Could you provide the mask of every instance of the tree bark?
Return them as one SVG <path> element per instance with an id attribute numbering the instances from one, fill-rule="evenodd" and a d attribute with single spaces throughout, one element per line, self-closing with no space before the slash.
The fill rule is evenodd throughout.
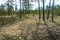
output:
<path id="1" fill-rule="evenodd" d="M 49 4 L 48 9 L 47 19 L 49 19 L 50 10 L 51 0 L 50 0 Z"/>
<path id="2" fill-rule="evenodd" d="M 38 4 L 39 14 L 39 23 L 40 21 L 41 16 L 40 11 L 40 1 L 38 0 Z"/>
<path id="3" fill-rule="evenodd" d="M 45 21 L 45 17 L 44 8 L 44 0 L 43 1 L 43 21 Z"/>
<path id="4" fill-rule="evenodd" d="M 9 7 L 10 9 L 9 2 L 11 0 L 8 0 L 8 5 L 7 3 L 8 7 L 8 16 L 10 16 L 10 12 Z"/>
<path id="5" fill-rule="evenodd" d="M 19 16 L 20 14 L 20 20 L 21 18 L 21 0 L 20 1 L 20 11 Z"/>
<path id="6" fill-rule="evenodd" d="M 52 9 L 52 23 L 54 19 L 54 0 L 53 0 Z"/>

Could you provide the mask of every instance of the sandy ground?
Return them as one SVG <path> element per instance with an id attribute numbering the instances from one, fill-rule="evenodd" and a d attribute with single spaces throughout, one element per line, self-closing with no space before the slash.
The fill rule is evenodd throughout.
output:
<path id="1" fill-rule="evenodd" d="M 6 27 L 4 27 L 0 28 L 0 35 L 4 35 L 13 36 L 17 35 L 26 34 L 27 33 L 31 35 L 32 32 L 36 30 L 38 24 L 35 23 L 39 23 L 37 21 L 38 17 L 35 16 L 35 17 L 28 19 L 27 19 L 23 21 L 19 21 L 13 24 L 8 26 L 6 24 Z M 38 29 L 39 34 L 41 34 L 41 36 L 47 35 L 48 32 L 47 31 L 48 28 L 50 28 L 48 29 L 56 32 L 57 29 L 58 31 L 57 32 L 59 35 L 60 29 L 59 30 L 60 27 L 58 26 L 54 23 L 47 20 L 46 21 L 47 25 L 41 24 L 38 26 L 39 31 Z M 41 19 L 41 23 L 44 23 L 42 21 Z"/>
<path id="2" fill-rule="evenodd" d="M 16 35 L 21 33 L 20 27 L 25 27 L 31 25 L 35 25 L 36 20 L 33 18 L 29 18 L 31 19 L 27 19 L 23 21 L 19 21 L 11 25 L 6 26 L 8 25 L 4 26 L 6 27 L 1 27 L 0 32 L 0 34 L 12 35 Z"/>

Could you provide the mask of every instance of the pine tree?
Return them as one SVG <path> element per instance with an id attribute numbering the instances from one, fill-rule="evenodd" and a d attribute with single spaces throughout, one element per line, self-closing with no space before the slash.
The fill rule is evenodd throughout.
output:
<path id="1" fill-rule="evenodd" d="M 52 7 L 52 23 L 54 19 L 54 0 L 53 0 Z"/>
<path id="2" fill-rule="evenodd" d="M 38 0 L 38 4 L 39 14 L 39 23 L 40 21 L 41 16 L 40 11 L 40 1 Z"/>
<path id="3" fill-rule="evenodd" d="M 4 4 L 6 4 L 8 8 L 7 7 L 8 11 L 8 15 L 9 17 L 11 13 L 12 15 L 13 8 L 13 4 L 14 6 L 13 1 L 14 0 L 6 0 L 8 1 Z"/>
<path id="4" fill-rule="evenodd" d="M 21 15 L 22 17 L 21 12 L 21 1 L 23 0 L 19 0 L 20 4 L 20 11 L 19 16 L 20 14 L 20 18 L 21 20 Z"/>
<path id="5" fill-rule="evenodd" d="M 49 2 L 48 10 L 47 19 L 49 18 L 50 10 L 51 0 Z"/>
<path id="6" fill-rule="evenodd" d="M 45 21 L 45 17 L 44 8 L 45 4 L 44 6 L 44 0 L 42 0 L 43 2 L 43 21 Z"/>

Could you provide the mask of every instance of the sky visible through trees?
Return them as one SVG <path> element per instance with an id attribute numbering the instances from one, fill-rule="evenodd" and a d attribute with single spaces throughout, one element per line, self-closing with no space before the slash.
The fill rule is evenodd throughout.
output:
<path id="1" fill-rule="evenodd" d="M 32 2 L 30 3 L 34 5 L 33 8 L 33 9 L 37 9 L 38 7 L 38 2 Z M 59 0 L 55 0 L 55 5 L 60 5 L 60 1 Z M 0 5 L 5 3 L 7 1 L 5 0 L 0 0 Z M 49 1 L 50 0 L 45 0 L 45 7 L 48 5 Z M 19 0 L 16 1 L 18 8 L 19 10 L 19 4 L 20 6 L 19 1 Z M 42 1 L 40 0 L 40 7 L 44 6 L 42 5 Z M 52 1 L 51 4 L 52 6 Z M 15 2 L 14 3 L 15 5 Z"/>

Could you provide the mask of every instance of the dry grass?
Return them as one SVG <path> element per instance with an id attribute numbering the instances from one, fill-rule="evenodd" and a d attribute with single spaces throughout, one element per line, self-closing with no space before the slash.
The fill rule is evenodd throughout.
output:
<path id="1" fill-rule="evenodd" d="M 0 27 L 7 24 L 11 24 L 15 22 L 16 21 L 16 17 L 10 16 L 0 16 Z"/>
<path id="2" fill-rule="evenodd" d="M 57 25 L 60 26 L 60 16 L 56 16 L 56 18 L 54 19 Z"/>

